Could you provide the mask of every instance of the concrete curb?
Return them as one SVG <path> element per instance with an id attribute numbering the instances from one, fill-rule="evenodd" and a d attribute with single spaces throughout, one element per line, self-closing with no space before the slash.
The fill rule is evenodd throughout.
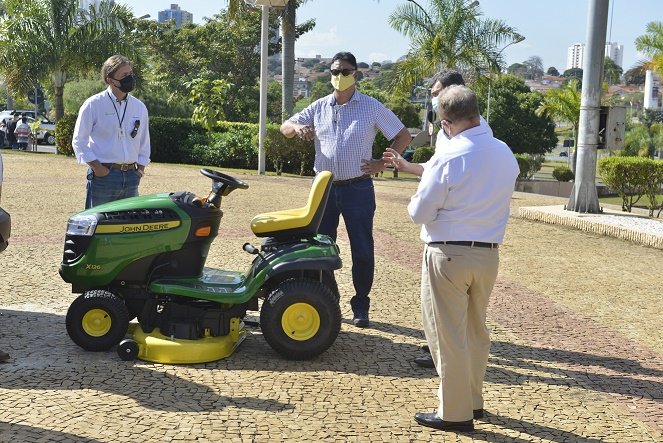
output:
<path id="1" fill-rule="evenodd" d="M 613 215 L 617 218 L 642 218 L 642 216 L 605 209 L 603 214 L 590 214 L 567 211 L 562 206 L 540 206 L 536 207 L 521 207 L 518 215 L 522 218 L 552 224 L 557 224 L 572 227 L 584 231 L 617 238 L 630 241 L 658 249 L 663 249 L 663 236 L 652 233 L 635 230 L 629 226 L 629 228 L 596 220 L 597 216 Z M 655 219 L 648 219 L 655 222 Z"/>

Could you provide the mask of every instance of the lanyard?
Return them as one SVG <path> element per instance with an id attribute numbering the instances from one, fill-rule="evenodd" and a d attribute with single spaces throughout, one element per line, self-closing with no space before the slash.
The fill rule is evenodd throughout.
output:
<path id="1" fill-rule="evenodd" d="M 122 134 L 122 126 L 126 113 L 126 112 L 128 105 L 128 94 L 126 99 L 125 108 L 121 120 L 119 114 L 119 113 L 116 106 L 115 105 L 115 101 L 111 98 L 110 94 L 106 93 L 111 101 L 112 104 L 116 113 L 119 125 L 119 128 Z M 121 107 L 121 103 L 120 101 L 120 105 Z"/>

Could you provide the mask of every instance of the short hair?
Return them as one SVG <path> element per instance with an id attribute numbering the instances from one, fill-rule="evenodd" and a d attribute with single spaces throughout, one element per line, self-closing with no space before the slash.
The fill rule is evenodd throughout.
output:
<path id="1" fill-rule="evenodd" d="M 453 85 L 465 85 L 465 83 L 462 74 L 459 72 L 454 70 L 444 69 L 435 74 L 430 83 L 430 87 L 434 86 L 437 82 L 441 83 L 442 88 L 446 88 Z"/>
<path id="2" fill-rule="evenodd" d="M 112 76 L 121 66 L 128 65 L 132 68 L 132 63 L 127 57 L 120 55 L 113 55 L 106 60 L 103 64 L 101 69 L 101 73 L 102 79 L 105 83 L 107 78 Z"/>
<path id="3" fill-rule="evenodd" d="M 331 63 L 333 64 L 335 61 L 340 60 L 345 61 L 351 64 L 356 71 L 357 67 L 357 64 L 355 56 L 352 53 L 348 52 L 339 52 L 333 56 Z"/>
<path id="4" fill-rule="evenodd" d="M 462 85 L 453 85 L 444 89 L 439 96 L 439 111 L 441 118 L 451 121 L 458 121 L 478 119 L 480 115 L 476 95 L 472 90 Z"/>

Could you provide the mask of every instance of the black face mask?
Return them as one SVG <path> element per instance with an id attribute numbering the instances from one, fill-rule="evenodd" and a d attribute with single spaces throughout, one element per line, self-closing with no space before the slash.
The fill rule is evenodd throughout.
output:
<path id="1" fill-rule="evenodd" d="M 116 81 L 120 82 L 120 84 L 119 88 L 122 92 L 127 93 L 128 93 L 134 90 L 135 86 L 136 83 L 135 78 L 133 75 L 129 75 L 119 80 L 112 77 L 111 78 Z"/>

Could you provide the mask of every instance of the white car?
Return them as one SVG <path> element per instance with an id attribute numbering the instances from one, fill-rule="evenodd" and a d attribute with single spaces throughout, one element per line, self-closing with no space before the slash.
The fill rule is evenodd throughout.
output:
<path id="1" fill-rule="evenodd" d="M 56 124 L 40 114 L 36 116 L 41 120 L 38 131 L 36 133 L 38 143 L 53 145 L 55 144 L 55 128 Z M 35 120 L 34 115 L 35 115 L 34 111 L 25 111 L 27 118 L 27 122 L 30 126 Z M 11 116 L 11 111 L 2 111 L 0 114 L 0 121 L 4 121 Z M 1 130 L 5 132 L 4 126 Z M 22 112 L 21 110 L 16 112 Z"/>

